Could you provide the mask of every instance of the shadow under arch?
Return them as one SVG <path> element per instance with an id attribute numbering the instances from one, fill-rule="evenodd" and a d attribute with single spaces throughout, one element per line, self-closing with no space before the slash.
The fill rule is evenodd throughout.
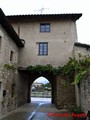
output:
<path id="1" fill-rule="evenodd" d="M 27 103 L 30 103 L 31 101 L 31 90 L 30 92 L 32 85 L 32 83 L 38 78 L 42 76 L 48 80 L 50 82 L 51 86 L 51 103 L 54 104 L 56 100 L 56 79 L 54 75 L 50 73 L 45 73 L 39 74 L 33 73 L 29 76 L 28 85 L 28 90 Z"/>
<path id="2" fill-rule="evenodd" d="M 49 80 L 42 76 L 38 77 L 40 78 L 35 79 L 31 86 L 30 93 L 31 98 L 31 102 L 46 102 L 51 103 L 52 94 L 50 93 L 52 93 L 52 89 L 51 84 L 49 81 Z M 45 86 L 50 85 L 47 87 Z"/>

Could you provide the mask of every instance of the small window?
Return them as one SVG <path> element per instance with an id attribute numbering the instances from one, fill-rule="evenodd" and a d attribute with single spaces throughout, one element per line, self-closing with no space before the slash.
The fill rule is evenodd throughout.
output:
<path id="1" fill-rule="evenodd" d="M 0 89 L 1 91 L 1 86 L 2 82 L 0 80 Z"/>
<path id="2" fill-rule="evenodd" d="M 41 43 L 43 42 L 39 43 L 39 55 L 48 55 L 48 43 Z"/>
<path id="3" fill-rule="evenodd" d="M 14 97 L 15 93 L 15 84 L 12 84 L 11 89 L 12 89 L 11 92 L 11 97 Z"/>
<path id="4" fill-rule="evenodd" d="M 13 54 L 14 54 L 12 50 L 10 53 L 10 60 L 12 63 L 13 59 Z"/>
<path id="5" fill-rule="evenodd" d="M 50 24 L 48 23 L 49 24 L 44 23 L 46 24 L 40 24 L 40 32 L 50 32 Z"/>
<path id="6" fill-rule="evenodd" d="M 0 35 L 0 37 L 0 52 L 1 50 L 2 39 Z"/>
<path id="7" fill-rule="evenodd" d="M 3 97 L 7 96 L 6 95 L 6 90 L 3 90 Z"/>

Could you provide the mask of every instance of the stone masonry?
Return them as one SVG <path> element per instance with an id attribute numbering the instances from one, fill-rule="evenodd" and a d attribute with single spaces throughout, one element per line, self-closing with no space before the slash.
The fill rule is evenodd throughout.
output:
<path id="1" fill-rule="evenodd" d="M 80 105 L 84 110 L 87 114 L 88 111 L 90 111 L 90 74 L 88 74 L 88 76 L 87 74 L 81 82 L 79 87 L 78 85 L 78 87 L 79 101 Z"/>
<path id="2" fill-rule="evenodd" d="M 12 65 L 12 64 L 16 67 L 17 67 L 18 59 L 18 47 L 16 45 L 5 31 L 1 26 L 0 28 L 0 32 L 2 43 L 1 51 L 0 56 L 0 81 L 1 86 L 0 91 L 1 95 L 0 93 L 0 102 L 1 106 L 0 104 L 1 113 L 5 113 L 10 110 L 13 109 L 17 108 L 16 107 L 16 93 L 13 93 L 12 92 L 12 86 L 13 88 L 16 83 L 17 79 L 17 71 L 9 70 L 7 70 L 4 66 L 5 64 Z M 14 53 L 13 61 L 10 61 L 10 54 L 12 50 Z M 14 94 L 14 96 L 13 96 L 10 94 Z M 13 91 L 14 92 L 15 92 L 15 90 Z"/>
<path id="3" fill-rule="evenodd" d="M 17 46 L 22 44 L 22 43 L 18 37 L 16 33 L 10 24 L 9 24 L 7 19 L 1 9 L 0 10 L 0 115 L 2 115 L 16 108 L 17 106 L 17 91 L 16 87 L 18 82 L 18 73 L 16 68 L 17 68 L 19 53 L 19 47 Z M 17 45 L 17 42 L 16 42 L 18 39 L 18 45 Z"/>

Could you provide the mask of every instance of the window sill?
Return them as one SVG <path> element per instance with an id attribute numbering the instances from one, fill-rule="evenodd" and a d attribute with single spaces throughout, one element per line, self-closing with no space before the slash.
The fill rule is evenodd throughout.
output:
<path id="1" fill-rule="evenodd" d="M 50 31 L 40 31 L 40 33 L 50 33 Z"/>
<path id="2" fill-rule="evenodd" d="M 46 55 L 42 55 L 38 54 L 38 56 L 48 56 L 48 54 Z"/>

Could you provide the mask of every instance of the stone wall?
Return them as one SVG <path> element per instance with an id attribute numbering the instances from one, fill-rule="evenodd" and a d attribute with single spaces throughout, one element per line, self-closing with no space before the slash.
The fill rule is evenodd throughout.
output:
<path id="1" fill-rule="evenodd" d="M 0 57 L 0 59 L 1 57 L 0 62 L 1 65 L 6 63 L 10 63 L 17 64 L 18 62 L 18 58 L 19 50 L 15 43 L 5 31 L 1 26 L 0 29 L 1 42 L 2 40 L 1 45 Z M 13 51 L 13 59 L 14 60 L 10 61 L 10 52 Z"/>
<path id="2" fill-rule="evenodd" d="M 81 107 L 82 107 L 87 114 L 88 110 L 90 111 L 90 74 L 88 75 L 86 75 L 84 79 L 81 81 L 78 93 L 80 98 L 79 97 Z"/>
<path id="3" fill-rule="evenodd" d="M 12 70 L 3 70 L 2 77 L 2 84 L 1 82 L 2 86 L 2 93 L 1 108 L 1 114 L 4 114 L 16 108 L 17 106 L 17 97 L 16 90 L 16 86 L 17 72 Z"/>
<path id="4" fill-rule="evenodd" d="M 86 56 L 90 56 L 90 48 L 87 49 L 87 47 L 75 46 L 74 45 L 75 58 L 80 59 L 79 55 L 81 55 L 81 58 L 85 56 L 86 54 Z"/>
<path id="5" fill-rule="evenodd" d="M 29 91 L 28 90 L 29 81 L 31 80 L 29 79 L 29 75 L 27 75 L 26 73 L 23 72 L 20 72 L 18 73 L 18 78 L 19 78 L 17 82 L 17 105 L 18 107 L 28 102 L 28 92 L 30 93 L 30 88 Z M 30 96 L 29 96 L 30 97 Z M 30 98 L 29 99 L 30 99 Z"/>
<path id="6" fill-rule="evenodd" d="M 18 74 L 17 70 L 14 69 L 17 68 L 18 58 L 18 48 L 14 42 L 2 27 L 3 26 L 0 26 L 0 30 L 1 42 L 0 59 L 0 116 L 2 113 L 2 115 L 13 109 L 15 109 L 17 106 L 17 101 L 16 86 L 18 79 Z M 12 52 L 14 53 L 11 53 Z M 14 55 L 11 55 L 12 54 Z M 10 67 L 11 66 L 13 67 Z"/>
<path id="7" fill-rule="evenodd" d="M 89 111 L 90 109 L 90 74 L 88 75 L 86 75 L 82 80 L 80 83 L 80 85 L 76 85 L 75 87 L 76 99 L 77 105 L 82 107 L 87 114 L 88 109 Z M 76 46 L 74 47 L 75 51 L 75 55 L 76 59 L 81 59 L 85 57 L 86 56 L 90 56 L 90 50 L 89 46 L 87 50 L 87 47 Z M 80 56 L 81 54 L 81 58 Z"/>
<path id="8" fill-rule="evenodd" d="M 58 76 L 57 79 L 57 107 L 60 108 L 65 108 L 71 105 L 75 104 L 76 100 L 75 99 L 75 86 L 71 85 L 71 83 L 67 82 L 66 86 L 65 83 L 65 79 L 64 79 L 60 76 Z"/>

